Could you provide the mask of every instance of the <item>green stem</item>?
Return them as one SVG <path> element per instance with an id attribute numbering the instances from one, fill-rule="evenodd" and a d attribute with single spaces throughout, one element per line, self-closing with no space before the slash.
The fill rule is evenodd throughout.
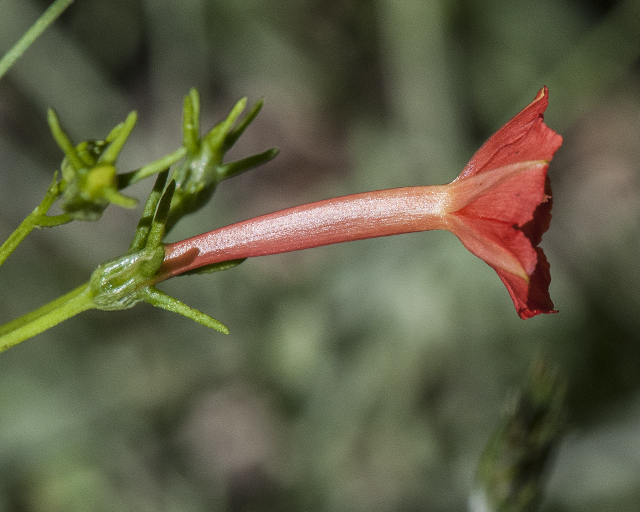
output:
<path id="1" fill-rule="evenodd" d="M 4 351 L 13 346 L 46 330 L 83 311 L 95 308 L 88 282 L 34 311 L 16 319 L 0 327 L 0 352 Z"/>
<path id="2" fill-rule="evenodd" d="M 46 214 L 51 206 L 59 196 L 60 192 L 56 174 L 45 195 L 41 203 L 29 214 L 9 237 L 0 247 L 0 265 L 2 265 L 7 258 L 16 248 L 35 228 L 46 227 L 52 227 L 70 222 L 72 219 L 69 215 L 63 214 L 49 217 Z"/>
<path id="3" fill-rule="evenodd" d="M 121 174 L 118 175 L 118 189 L 122 189 L 134 184 L 152 175 L 160 172 L 168 168 L 186 155 L 186 149 L 182 147 L 177 150 L 155 161 L 145 165 L 137 170 Z"/>
<path id="4" fill-rule="evenodd" d="M 0 78 L 8 71 L 13 64 L 26 50 L 44 31 L 74 0 L 56 0 L 24 34 L 20 39 L 0 60 Z"/>

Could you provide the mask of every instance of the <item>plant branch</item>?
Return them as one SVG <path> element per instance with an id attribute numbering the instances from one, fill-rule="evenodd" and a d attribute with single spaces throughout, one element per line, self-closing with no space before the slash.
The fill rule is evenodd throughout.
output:
<path id="1" fill-rule="evenodd" d="M 63 214 L 51 217 L 46 215 L 51 206 L 60 195 L 60 189 L 56 173 L 53 180 L 46 193 L 42 201 L 22 222 L 3 244 L 0 248 L 0 265 L 2 265 L 7 258 L 16 248 L 35 228 L 48 227 L 52 227 L 64 224 L 73 220 L 69 214 Z"/>
<path id="2" fill-rule="evenodd" d="M 85 310 L 95 308 L 89 286 L 85 283 L 72 291 L 39 308 L 0 327 L 0 353 L 21 342 L 45 331 Z"/>
<path id="3" fill-rule="evenodd" d="M 8 71 L 15 62 L 27 49 L 44 31 L 74 0 L 56 0 L 24 34 L 19 40 L 0 60 L 0 79 Z"/>

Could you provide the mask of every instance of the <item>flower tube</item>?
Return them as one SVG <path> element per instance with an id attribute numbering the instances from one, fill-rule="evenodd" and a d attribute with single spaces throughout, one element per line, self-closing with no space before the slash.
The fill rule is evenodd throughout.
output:
<path id="1" fill-rule="evenodd" d="M 457 236 L 467 249 L 493 267 L 505 285 L 521 318 L 529 318 L 538 314 L 555 312 L 548 291 L 550 280 L 549 265 L 539 243 L 550 222 L 551 193 L 546 169 L 563 139 L 543 123 L 543 114 L 548 104 L 548 91 L 545 86 L 530 104 L 495 133 L 474 155 L 458 177 L 448 185 L 406 187 L 354 194 L 307 204 L 279 211 L 234 224 L 178 242 L 165 245 L 165 259 L 158 273 L 161 280 L 206 266 L 227 261 L 287 252 L 349 241 L 429 230 L 448 230 Z"/>

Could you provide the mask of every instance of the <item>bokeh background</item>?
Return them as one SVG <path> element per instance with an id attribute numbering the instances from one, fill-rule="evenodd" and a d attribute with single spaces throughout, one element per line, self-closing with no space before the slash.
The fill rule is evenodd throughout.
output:
<path id="1" fill-rule="evenodd" d="M 327 197 L 380 188 L 450 182 L 485 138 L 529 102 L 544 83 L 551 89 L 546 122 L 566 139 L 549 170 L 554 190 L 554 220 L 542 243 L 552 266 L 551 294 L 560 313 L 520 321 L 499 278 L 448 233 L 433 232 L 359 242 L 247 261 L 235 269 L 207 276 L 175 278 L 162 289 L 223 321 L 232 332 L 226 337 L 179 316 L 143 305 L 118 313 L 86 312 L 0 355 L 0 511 L 301 511 L 457 511 L 466 509 L 482 449 L 502 422 L 510 396 L 525 383 L 530 367 L 542 359 L 565 379 L 567 429 L 549 466 L 543 511 L 637 511 L 640 495 L 640 6 L 639 0 L 491 0 L 273 0 L 77 0 L 0 82 L 0 235 L 4 240 L 40 200 L 62 157 L 47 129 L 46 109 L 54 106 L 73 140 L 103 137 L 134 108 L 140 119 L 118 163 L 126 172 L 180 147 L 182 99 L 192 85 L 201 90 L 204 130 L 222 119 L 239 97 L 264 98 L 265 107 L 228 157 L 238 158 L 276 146 L 282 151 L 272 163 L 222 184 L 208 207 L 183 221 L 167 237 L 173 241 L 269 211 Z M 82 284 L 98 264 L 126 251 L 140 212 L 110 207 L 99 223 L 78 223 L 32 233 L 1 268 L 0 319 L 6 322 Z M 5 0 L 0 3 L 0 53 L 6 51 L 50 3 L 42 0 Z M 144 201 L 151 186 L 150 180 L 130 191 Z"/>

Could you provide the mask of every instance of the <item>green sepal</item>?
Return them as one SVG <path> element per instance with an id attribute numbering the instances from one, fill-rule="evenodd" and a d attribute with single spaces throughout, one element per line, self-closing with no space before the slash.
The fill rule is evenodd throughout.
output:
<path id="1" fill-rule="evenodd" d="M 99 310 L 112 311 L 128 309 L 146 298 L 146 289 L 155 282 L 154 277 L 164 260 L 164 251 L 163 246 L 157 247 L 146 247 L 140 251 L 128 254 L 101 264 L 92 274 L 89 281 L 89 286 L 94 307 Z"/>
<path id="2" fill-rule="evenodd" d="M 262 153 L 258 154 L 220 166 L 217 173 L 221 176 L 221 180 L 230 178 L 236 175 L 261 165 L 271 160 L 280 153 L 278 148 L 272 148 Z"/>
<path id="3" fill-rule="evenodd" d="M 183 123 L 182 127 L 183 133 L 183 147 L 189 152 L 193 154 L 200 150 L 200 99 L 198 91 L 193 87 L 184 99 L 183 106 Z"/>
<path id="4" fill-rule="evenodd" d="M 158 173 L 158 174 L 153 188 L 145 204 L 142 215 L 138 223 L 134 237 L 130 245 L 128 253 L 132 253 L 143 249 L 147 243 L 148 238 L 155 218 L 155 214 L 159 203 L 164 193 L 164 189 L 168 175 L 168 169 Z"/>
<path id="5" fill-rule="evenodd" d="M 262 108 L 264 103 L 262 99 L 259 99 L 252 107 L 247 114 L 234 128 L 229 131 L 225 137 L 224 144 L 224 150 L 227 151 L 231 148 L 258 114 Z M 242 98 L 244 100 L 243 109 L 246 104 L 246 98 Z"/>
<path id="6" fill-rule="evenodd" d="M 219 321 L 208 315 L 188 306 L 182 302 L 159 290 L 153 286 L 149 286 L 145 291 L 143 300 L 151 305 L 176 313 L 180 314 L 202 325 L 216 330 L 224 334 L 229 334 L 229 329 Z"/>

